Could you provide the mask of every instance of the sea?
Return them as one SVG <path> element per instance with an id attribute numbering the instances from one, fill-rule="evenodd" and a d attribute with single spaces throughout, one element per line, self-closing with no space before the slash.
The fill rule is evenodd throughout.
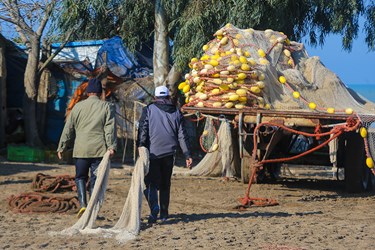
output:
<path id="1" fill-rule="evenodd" d="M 373 84 L 347 84 L 348 87 L 352 89 L 359 94 L 367 99 L 372 102 L 375 102 L 375 83 Z"/>

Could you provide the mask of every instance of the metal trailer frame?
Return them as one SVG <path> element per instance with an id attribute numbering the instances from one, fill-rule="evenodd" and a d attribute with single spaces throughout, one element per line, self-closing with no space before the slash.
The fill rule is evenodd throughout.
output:
<path id="1" fill-rule="evenodd" d="M 190 114 L 218 116 L 224 115 L 229 117 L 238 124 L 238 132 L 239 154 L 241 161 L 241 179 L 244 183 L 248 182 L 251 174 L 250 166 L 253 160 L 252 153 L 246 140 L 247 137 L 253 135 L 252 130 L 258 125 L 264 122 L 271 122 L 280 124 L 292 128 L 297 128 L 302 131 L 313 131 L 318 126 L 327 131 L 336 125 L 345 124 L 349 116 L 345 114 L 331 114 L 318 112 L 304 111 L 293 111 L 295 110 L 282 111 L 246 108 L 241 110 L 220 108 L 214 108 L 182 107 L 182 111 Z M 337 164 L 337 169 L 341 168 L 345 169 L 345 187 L 347 192 L 360 192 L 367 191 L 375 187 L 375 178 L 365 163 L 366 158 L 364 140 L 357 132 L 346 132 L 338 137 Z M 258 136 L 258 146 L 257 155 L 258 159 L 267 158 L 275 152 L 277 145 L 286 135 L 276 130 L 273 131 L 265 129 L 262 136 Z M 321 152 L 314 155 L 308 155 L 293 163 L 312 165 L 333 165 L 330 161 L 328 153 Z"/>

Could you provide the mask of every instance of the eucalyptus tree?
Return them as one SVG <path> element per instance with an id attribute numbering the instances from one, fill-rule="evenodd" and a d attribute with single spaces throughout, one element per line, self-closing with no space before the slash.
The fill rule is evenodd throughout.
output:
<path id="1" fill-rule="evenodd" d="M 72 27 L 67 34 L 65 41 L 60 48 L 48 58 L 47 57 L 42 64 L 40 60 L 41 43 L 44 35 L 46 35 L 46 29 L 58 5 L 58 0 L 32 0 L 0 0 L 0 19 L 8 23 L 13 26 L 19 37 L 26 47 L 26 52 L 28 53 L 28 57 L 24 77 L 25 96 L 23 106 L 25 129 L 26 143 L 33 146 L 42 144 L 38 130 L 36 118 L 37 112 L 36 106 L 38 94 L 38 83 L 40 75 L 45 68 L 52 59 L 64 45 L 72 31 Z"/>
<path id="2" fill-rule="evenodd" d="M 85 1 L 63 0 L 66 8 L 62 15 L 62 20 L 69 20 L 71 24 L 80 21 L 84 23 L 83 29 L 75 35 L 77 39 L 94 38 L 102 38 L 116 34 L 122 37 L 127 46 L 134 50 L 138 49 L 147 42 L 154 41 L 154 53 L 170 49 L 165 45 L 166 39 L 158 40 L 155 34 L 161 33 L 173 41 L 173 47 L 171 55 L 171 71 L 168 77 L 164 75 L 164 81 L 174 82 L 185 69 L 190 58 L 198 56 L 202 51 L 201 46 L 213 38 L 212 34 L 227 23 L 231 23 L 240 28 L 252 28 L 262 30 L 269 28 L 284 32 L 292 40 L 301 41 L 302 38 L 307 37 L 306 42 L 316 46 L 323 45 L 327 34 L 339 34 L 342 38 L 342 48 L 351 51 L 353 40 L 357 38 L 360 30 L 359 19 L 364 18 L 364 31 L 366 35 L 366 42 L 370 50 L 375 50 L 375 2 L 368 0 L 334 0 L 330 1 L 318 0 L 172 0 L 97 0 Z M 64 30 L 68 30 L 68 26 L 60 26 Z M 162 81 L 156 81 L 155 85 L 159 85 Z"/>

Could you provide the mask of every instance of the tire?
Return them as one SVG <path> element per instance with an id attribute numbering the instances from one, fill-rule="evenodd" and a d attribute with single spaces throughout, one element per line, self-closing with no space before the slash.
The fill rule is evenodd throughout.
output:
<path id="1" fill-rule="evenodd" d="M 366 157 L 364 143 L 363 139 L 358 133 L 354 132 L 348 132 L 346 135 L 345 158 L 344 160 L 345 176 L 345 185 L 346 191 L 353 193 L 357 193 L 362 192 L 369 190 L 372 185 L 371 172 L 369 168 L 365 165 Z"/>

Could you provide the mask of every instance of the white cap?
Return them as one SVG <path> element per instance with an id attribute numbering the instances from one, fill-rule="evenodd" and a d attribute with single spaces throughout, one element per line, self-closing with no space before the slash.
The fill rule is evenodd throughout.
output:
<path id="1" fill-rule="evenodd" d="M 155 88 L 155 96 L 158 97 L 162 97 L 169 96 L 169 91 L 167 87 L 163 86 L 159 86 Z"/>

